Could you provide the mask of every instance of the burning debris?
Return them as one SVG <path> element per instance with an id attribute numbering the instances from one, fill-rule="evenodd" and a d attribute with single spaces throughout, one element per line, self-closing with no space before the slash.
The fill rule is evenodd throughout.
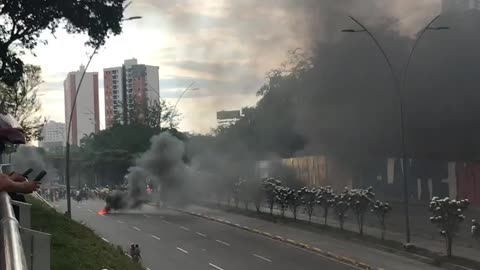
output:
<path id="1" fill-rule="evenodd" d="M 141 207 L 144 203 L 149 201 L 150 197 L 147 193 L 147 179 L 150 179 L 153 186 L 160 187 L 165 200 L 168 193 L 173 194 L 178 198 L 185 198 L 183 189 L 185 187 L 184 183 L 189 179 L 190 171 L 185 162 L 185 146 L 183 142 L 168 132 L 164 132 L 151 138 L 151 147 L 135 161 L 135 166 L 131 167 L 127 176 L 128 184 L 128 190 L 124 192 L 120 191 L 115 191 L 106 197 L 106 207 L 99 212 L 108 213 L 112 210 L 129 209 L 133 209 Z"/>
<path id="2" fill-rule="evenodd" d="M 128 203 L 127 194 L 126 192 L 120 191 L 113 191 L 112 193 L 107 196 L 105 200 L 106 204 L 105 208 L 101 210 L 100 211 L 99 214 L 101 214 L 100 212 L 104 213 L 102 214 L 107 214 L 112 210 L 116 210 L 123 209 L 127 208 Z"/>

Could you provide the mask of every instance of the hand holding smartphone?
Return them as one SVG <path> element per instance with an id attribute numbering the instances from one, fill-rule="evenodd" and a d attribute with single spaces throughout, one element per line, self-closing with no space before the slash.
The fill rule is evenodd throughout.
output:
<path id="1" fill-rule="evenodd" d="M 40 182 L 42 179 L 47 173 L 45 170 L 43 170 L 32 180 L 35 182 Z"/>

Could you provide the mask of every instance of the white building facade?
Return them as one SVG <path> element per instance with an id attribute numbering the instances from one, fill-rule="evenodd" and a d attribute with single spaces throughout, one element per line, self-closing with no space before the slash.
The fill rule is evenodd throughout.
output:
<path id="1" fill-rule="evenodd" d="M 63 123 L 52 121 L 50 121 L 46 123 L 45 124 L 42 129 L 42 139 L 43 140 L 39 141 L 39 146 L 48 149 L 56 148 L 60 148 L 64 146 L 65 144 L 65 131 L 66 133 L 65 124 Z"/>
<path id="2" fill-rule="evenodd" d="M 99 100 L 98 77 L 98 72 L 86 72 L 78 93 L 75 109 L 73 111 L 71 126 L 70 143 L 78 146 L 82 138 L 91 134 L 99 132 L 100 127 L 99 118 Z M 74 98 L 85 68 L 82 65 L 78 71 L 70 72 L 64 82 L 65 106 L 65 122 L 68 124 L 71 115 Z"/>

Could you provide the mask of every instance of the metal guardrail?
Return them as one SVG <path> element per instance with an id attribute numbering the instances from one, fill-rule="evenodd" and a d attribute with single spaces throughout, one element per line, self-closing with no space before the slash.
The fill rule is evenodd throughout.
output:
<path id="1" fill-rule="evenodd" d="M 17 220 L 19 223 L 19 229 L 23 228 L 30 229 L 31 227 L 31 204 L 14 200 L 11 200 L 12 205 L 13 205 L 19 208 Z"/>
<path id="2" fill-rule="evenodd" d="M 19 230 L 19 223 L 15 217 L 10 198 L 6 192 L 0 192 L 0 213 L 1 221 L 0 219 L 1 240 L 2 246 L 0 247 L 1 251 L 1 256 L 0 260 L 2 260 L 0 267 L 1 270 L 28 270 L 28 267 L 25 255 Z"/>
<path id="3" fill-rule="evenodd" d="M 54 206 L 44 198 L 37 192 L 33 192 L 32 195 L 35 198 L 41 201 L 47 205 L 51 208 L 54 208 Z"/>

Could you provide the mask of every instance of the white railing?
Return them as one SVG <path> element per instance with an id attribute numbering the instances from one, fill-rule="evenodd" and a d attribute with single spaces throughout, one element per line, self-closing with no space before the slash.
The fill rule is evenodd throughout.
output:
<path id="1" fill-rule="evenodd" d="M 51 235 L 37 231 L 31 229 L 31 204 L 12 200 L 6 192 L 0 192 L 0 237 L 2 245 L 0 255 L 0 270 L 50 270 L 51 240 Z M 43 202 L 51 207 L 53 206 L 37 193 L 33 192 L 33 197 Z M 7 173 L 3 169 L 10 164 L 0 164 L 0 173 Z M 18 221 L 15 215 L 12 205 L 18 206 Z"/>
<path id="2" fill-rule="evenodd" d="M 3 260 L 0 266 L 2 270 L 28 270 L 28 266 L 26 260 L 19 228 L 19 223 L 15 217 L 10 198 L 6 192 L 0 192 L 0 214 L 1 218 L 0 222 L 1 230 L 2 255 L 1 259 Z"/>

